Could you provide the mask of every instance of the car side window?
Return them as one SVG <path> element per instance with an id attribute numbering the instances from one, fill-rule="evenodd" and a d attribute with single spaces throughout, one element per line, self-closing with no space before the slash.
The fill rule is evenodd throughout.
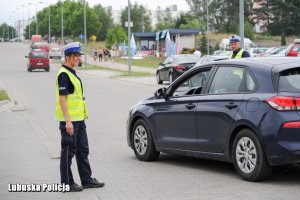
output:
<path id="1" fill-rule="evenodd" d="M 220 94 L 235 93 L 239 93 L 242 85 L 242 82 L 244 74 L 244 69 L 240 67 L 219 67 L 214 77 L 211 85 L 209 90 L 209 94 Z"/>
<path id="2" fill-rule="evenodd" d="M 256 87 L 256 86 L 255 82 L 253 78 L 249 72 L 247 72 L 246 75 L 246 90 L 247 92 L 251 92 L 255 91 Z"/>
<path id="3" fill-rule="evenodd" d="M 209 75 L 210 69 L 206 69 L 192 75 L 192 76 L 186 79 L 174 90 L 173 95 L 174 96 L 181 96 L 192 95 L 196 95 L 200 94 L 207 81 Z"/>

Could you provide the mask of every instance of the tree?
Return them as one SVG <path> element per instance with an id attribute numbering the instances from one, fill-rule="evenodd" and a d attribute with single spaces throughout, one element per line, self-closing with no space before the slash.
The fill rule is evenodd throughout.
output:
<path id="1" fill-rule="evenodd" d="M 275 34 L 278 35 L 282 33 L 283 31 L 286 35 L 290 35 L 295 34 L 295 35 L 300 34 L 300 27 L 299 23 L 300 17 L 299 12 L 300 14 L 300 1 L 290 0 L 284 0 L 286 1 L 278 0 L 271 0 L 273 1 L 268 1 L 268 3 L 270 14 L 270 23 L 268 24 L 268 28 L 271 34 Z"/>
<path id="2" fill-rule="evenodd" d="M 180 15 L 175 22 L 175 28 L 199 28 L 204 27 L 204 23 L 202 21 L 200 24 L 199 20 L 195 19 L 193 15 L 190 13 L 181 13 Z"/>
<path id="3" fill-rule="evenodd" d="M 78 38 L 79 35 L 84 33 L 84 11 L 83 0 L 67 0 L 63 1 L 59 1 L 55 4 L 50 6 L 51 14 L 51 35 L 61 36 L 61 31 L 62 9 L 63 7 L 64 31 L 64 35 L 73 38 L 71 39 Z M 94 34 L 96 35 L 99 33 L 101 26 L 99 19 L 95 11 L 87 4 L 86 7 L 87 29 L 87 38 Z M 42 10 L 38 12 L 38 22 L 39 34 L 44 36 L 48 34 L 48 6 Z M 30 25 L 31 34 L 35 34 L 35 30 L 36 24 L 34 20 Z M 28 31 L 29 27 L 27 25 L 26 30 L 26 35 L 28 35 Z"/>
<path id="4" fill-rule="evenodd" d="M 108 30 L 112 27 L 113 23 L 112 14 L 110 11 L 106 11 L 105 8 L 102 7 L 101 4 L 99 4 L 94 6 L 94 10 L 97 16 L 98 16 L 98 20 L 100 21 L 102 25 L 98 34 L 97 35 L 97 39 L 102 41 L 106 39 L 106 35 Z"/>
<path id="5" fill-rule="evenodd" d="M 5 23 L 4 23 L 0 25 L 0 38 L 9 39 L 10 37 L 10 39 L 14 37 L 16 37 L 16 31 L 13 27 L 8 25 Z"/>
<path id="6" fill-rule="evenodd" d="M 139 5 L 136 3 L 132 6 L 131 11 L 131 20 L 133 23 L 132 32 L 142 32 L 144 25 L 144 30 L 145 32 L 149 32 L 152 31 L 151 23 L 150 18 L 150 11 L 146 9 L 143 5 Z M 125 22 L 129 21 L 128 20 L 128 7 L 127 7 L 122 11 L 121 16 L 121 25 L 126 31 L 127 33 L 127 27 L 125 27 Z"/>
<path id="7" fill-rule="evenodd" d="M 208 7 L 209 14 L 210 16 L 213 14 L 214 18 L 210 17 L 209 19 L 210 26 L 210 30 L 214 30 L 218 32 L 224 32 L 228 33 L 235 32 L 235 26 L 233 26 L 233 23 L 236 23 L 235 16 L 239 9 L 239 0 L 186 0 L 186 1 L 190 7 L 193 14 L 196 18 L 205 22 L 206 22 L 206 13 L 207 3 L 211 2 L 210 3 Z M 250 15 L 251 0 L 245 0 L 245 19 L 248 19 Z M 239 23 L 237 23 L 238 27 Z"/>
<path id="8" fill-rule="evenodd" d="M 127 36 L 125 30 L 119 25 L 114 25 L 108 30 L 107 35 L 105 42 L 106 42 L 106 46 L 107 48 L 111 48 L 113 45 L 117 45 L 117 44 L 122 42 L 127 41 Z"/>
<path id="9" fill-rule="evenodd" d="M 156 16 L 157 20 L 156 29 L 159 30 L 163 30 L 169 28 L 174 28 L 175 26 L 175 19 L 173 19 L 172 14 L 170 8 L 166 8 L 163 12 L 159 6 L 156 11 Z"/>

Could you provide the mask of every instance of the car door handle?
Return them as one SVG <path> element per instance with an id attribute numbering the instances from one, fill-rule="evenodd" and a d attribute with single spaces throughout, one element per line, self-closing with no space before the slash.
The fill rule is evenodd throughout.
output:
<path id="1" fill-rule="evenodd" d="M 194 104 L 188 104 L 184 106 L 186 107 L 186 108 L 190 110 L 195 108 L 197 106 Z"/>
<path id="2" fill-rule="evenodd" d="M 230 104 L 224 105 L 229 109 L 237 108 L 239 106 L 233 103 L 228 103 Z"/>

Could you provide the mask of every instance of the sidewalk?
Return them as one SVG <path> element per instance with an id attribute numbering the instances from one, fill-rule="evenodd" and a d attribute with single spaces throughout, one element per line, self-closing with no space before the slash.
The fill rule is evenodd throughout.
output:
<path id="1" fill-rule="evenodd" d="M 116 63 L 118 62 L 112 63 L 110 58 L 109 61 L 102 61 L 102 62 L 97 59 L 95 62 L 91 55 L 88 54 L 87 57 L 87 63 L 101 67 L 104 67 L 116 70 L 128 71 L 128 65 L 121 63 Z M 134 72 L 142 72 L 149 73 L 155 75 L 156 73 L 156 69 L 139 66 L 131 66 L 131 71 Z M 85 55 L 83 55 L 82 58 L 83 64 L 82 62 L 84 68 L 84 63 Z"/>

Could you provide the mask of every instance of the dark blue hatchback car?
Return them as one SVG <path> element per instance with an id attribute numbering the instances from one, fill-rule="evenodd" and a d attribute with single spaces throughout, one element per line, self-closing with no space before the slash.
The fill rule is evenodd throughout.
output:
<path id="1" fill-rule="evenodd" d="M 136 156 L 139 160 L 146 161 L 156 160 L 161 152 L 179 154 L 229 162 L 233 162 L 237 172 L 242 178 L 248 181 L 260 181 L 271 175 L 273 166 L 300 163 L 300 58 L 250 58 L 219 61 L 196 66 L 182 75 L 167 88 L 162 88 L 156 91 L 154 96 L 139 103 L 131 108 L 127 124 L 127 137 L 128 145 L 133 149 Z"/>

